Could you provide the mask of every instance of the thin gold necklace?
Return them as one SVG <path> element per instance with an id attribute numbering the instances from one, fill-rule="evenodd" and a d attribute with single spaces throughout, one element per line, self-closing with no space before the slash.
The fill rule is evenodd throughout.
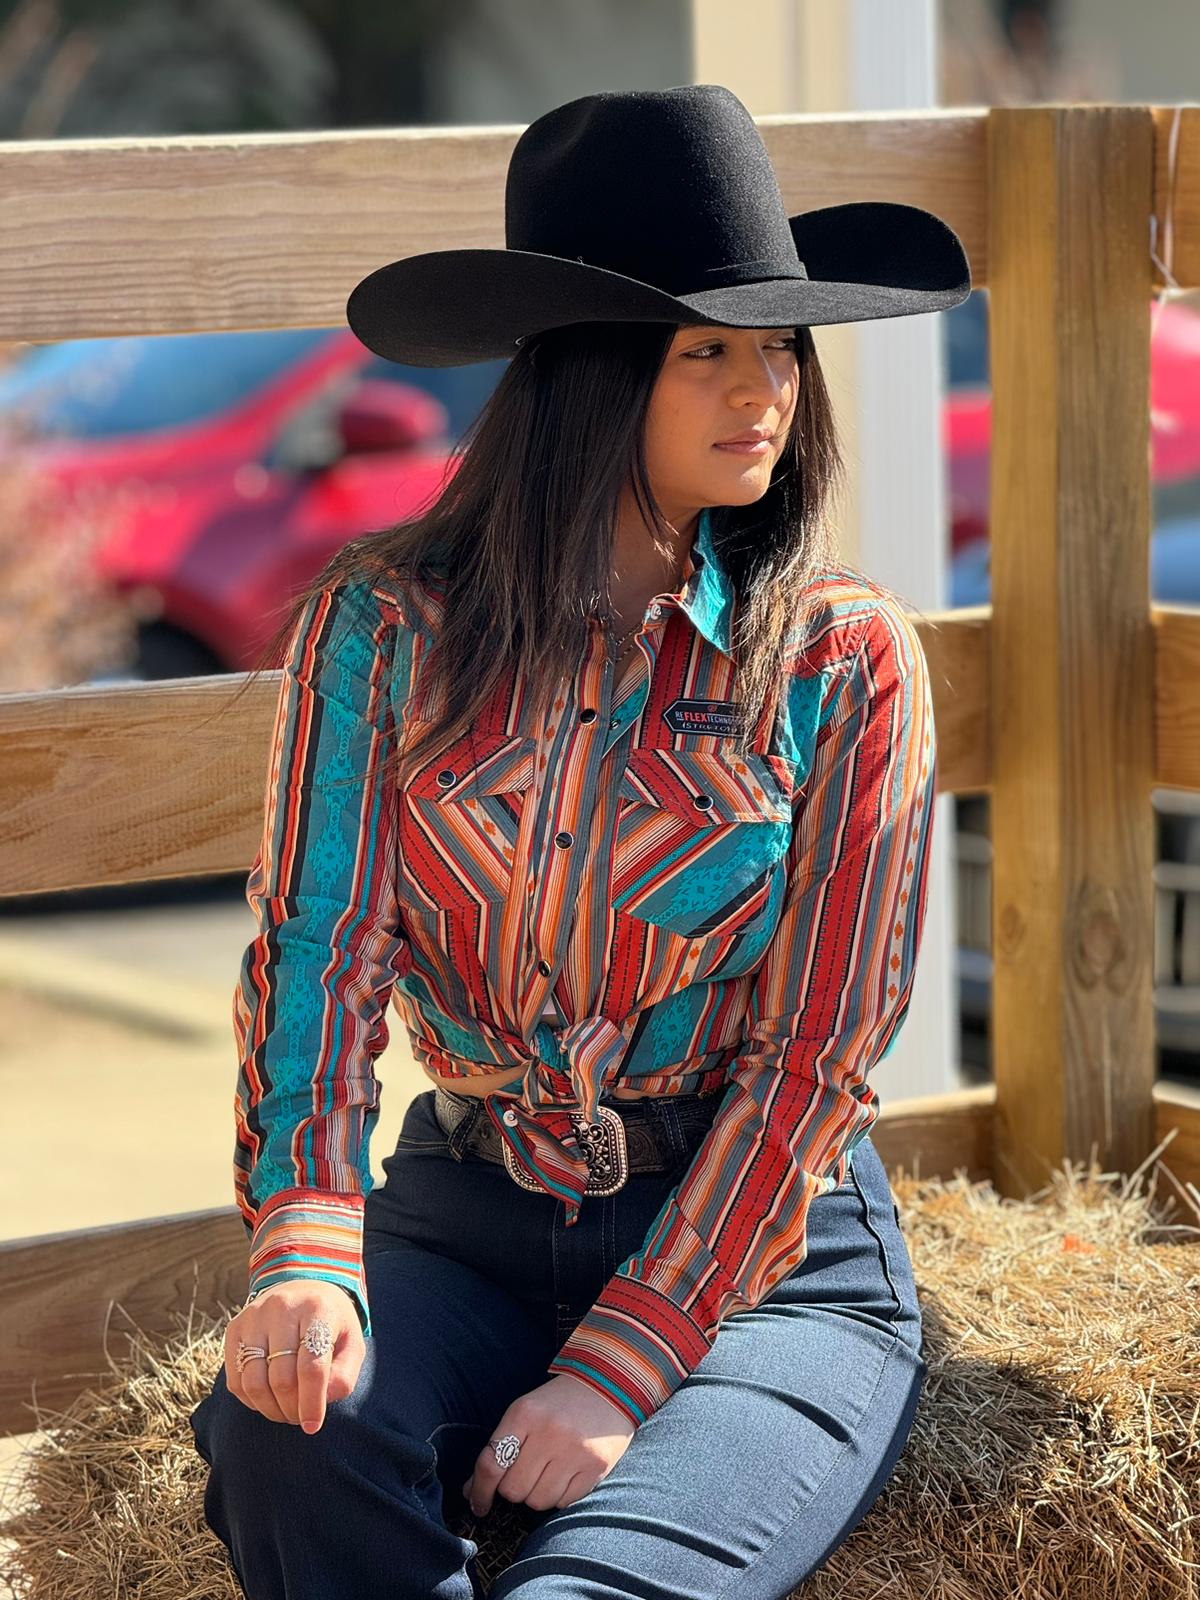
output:
<path id="1" fill-rule="evenodd" d="M 613 653 L 614 657 L 619 656 L 625 646 L 627 641 L 637 632 L 641 625 L 640 621 L 636 623 L 624 633 L 618 637 L 616 648 Z"/>
<path id="2" fill-rule="evenodd" d="M 610 650 L 610 659 L 615 666 L 619 664 L 628 647 L 627 641 L 640 629 L 643 619 L 639 619 L 635 624 L 618 638 L 615 650 Z M 611 616 L 607 615 L 602 618 L 603 625 L 607 625 L 611 620 Z M 676 590 L 681 586 L 678 581 L 675 586 Z M 677 531 L 672 527 L 673 532 Z"/>
<path id="3" fill-rule="evenodd" d="M 628 630 L 618 637 L 615 650 L 611 650 L 610 659 L 615 666 L 620 663 L 628 648 L 628 642 L 641 628 L 643 619 L 639 619 Z M 606 624 L 610 621 L 611 617 L 606 616 L 603 620 Z M 680 585 L 676 583 L 676 590 Z"/>
<path id="4" fill-rule="evenodd" d="M 609 658 L 615 675 L 620 669 L 630 644 L 641 625 L 640 620 L 624 633 L 618 637 L 615 649 L 611 650 Z"/>

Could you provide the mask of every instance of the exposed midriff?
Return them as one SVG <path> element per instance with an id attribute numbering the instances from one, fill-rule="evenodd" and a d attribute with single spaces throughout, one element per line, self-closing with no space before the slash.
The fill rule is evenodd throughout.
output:
<path id="1" fill-rule="evenodd" d="M 453 1094 L 485 1096 L 521 1079 L 526 1069 L 522 1068 L 489 1074 L 474 1075 L 468 1079 L 458 1079 L 448 1080 L 433 1073 L 426 1073 L 432 1082 L 450 1090 Z M 615 1098 L 628 1099 L 643 1098 L 645 1091 L 622 1088 L 615 1088 L 610 1091 Z"/>

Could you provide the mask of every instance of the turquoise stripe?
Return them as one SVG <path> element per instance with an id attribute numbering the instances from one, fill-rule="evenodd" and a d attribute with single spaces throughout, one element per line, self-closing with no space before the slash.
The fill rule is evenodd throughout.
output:
<path id="1" fill-rule="evenodd" d="M 312 1265 L 323 1267 L 327 1273 L 338 1275 L 338 1281 L 345 1280 L 348 1286 L 357 1286 L 357 1277 L 351 1270 L 335 1264 L 328 1258 L 296 1254 L 289 1250 L 287 1257 L 287 1267 L 266 1268 L 261 1270 L 266 1277 L 272 1272 L 283 1272 L 288 1276 L 296 1276 L 303 1275 L 296 1272 L 296 1267 Z"/>
<path id="2" fill-rule="evenodd" d="M 359 652 L 360 660 L 352 662 L 354 681 L 365 680 L 365 694 L 371 694 L 370 678 L 376 646 L 373 627 L 369 633 L 359 629 L 344 635 L 343 645 Z M 345 783 L 339 788 L 340 801 L 326 796 L 323 832 L 344 838 L 350 801 L 357 791 L 357 784 Z M 379 819 L 387 785 L 378 782 L 369 828 L 365 891 L 369 898 L 375 884 Z M 345 935 L 343 960 L 329 980 L 330 993 L 335 992 L 351 967 L 351 952 L 357 935 L 369 912 L 364 904 Z M 334 1061 L 345 1059 L 346 1007 L 341 1000 L 334 1001 Z M 361 1139 L 354 1164 L 364 1188 L 369 1188 L 370 1163 L 368 1138 Z M 332 620 L 335 630 L 344 604 L 367 593 L 366 604 L 370 604 L 370 585 L 360 581 L 348 586 Z M 311 1161 L 319 1124 L 310 1127 L 304 1146 L 304 1161 Z M 324 740 L 333 735 L 336 749 L 336 735 L 326 707 L 321 732 Z M 371 741 L 363 740 L 364 753 L 361 777 L 365 780 Z M 318 760 L 319 766 L 329 768 L 338 765 L 327 758 L 322 747 Z M 386 704 L 387 678 L 377 688 L 382 703 Z M 366 704 L 351 702 L 365 719 Z M 323 690 L 325 673 L 332 670 L 332 656 L 321 676 Z M 356 829 L 355 847 L 361 846 L 361 836 Z M 329 1105 L 325 1101 L 321 1109 L 328 1113 Z M 336 1087 L 336 1073 L 329 1087 Z"/>
<path id="3" fill-rule="evenodd" d="M 586 1375 L 626 1404 L 637 1416 L 639 1423 L 646 1420 L 647 1413 L 622 1390 L 590 1366 L 566 1357 L 556 1357 L 554 1365 L 568 1367 Z"/>
<path id="4" fill-rule="evenodd" d="M 554 1190 L 565 1199 L 576 1199 L 575 1192 L 572 1188 L 558 1183 L 545 1173 L 525 1140 L 518 1133 L 517 1140 L 521 1152 L 528 1164 L 549 1187 Z"/>

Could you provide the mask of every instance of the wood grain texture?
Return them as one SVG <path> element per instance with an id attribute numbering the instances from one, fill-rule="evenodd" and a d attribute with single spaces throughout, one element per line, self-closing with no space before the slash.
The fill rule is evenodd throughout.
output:
<path id="1" fill-rule="evenodd" d="M 269 739 L 280 678 L 279 669 L 262 674 L 233 710 L 228 706 L 244 674 L 110 686 L 91 686 L 0 696 L 0 896 L 249 869 L 262 825 Z"/>
<path id="2" fill-rule="evenodd" d="M 1153 213 L 1157 219 L 1157 254 L 1171 269 L 1171 275 L 1182 288 L 1200 287 L 1200 106 L 1167 106 L 1151 107 L 1155 130 Z M 1157 266 L 1153 269 L 1155 286 L 1171 283 Z M 1170 135 L 1177 119 L 1178 123 L 1172 171 Z M 1172 219 L 1172 239 L 1168 241 L 1166 225 L 1168 214 Z M 1168 260 L 1168 245 L 1172 246 Z"/>
<path id="3" fill-rule="evenodd" d="M 892 1180 L 902 1171 L 911 1178 L 951 1180 L 959 1170 L 973 1183 L 986 1181 L 991 1175 L 995 1088 L 991 1084 L 922 1097 L 909 1097 L 891 1104 L 884 1098 L 879 1117 L 870 1136 Z"/>
<path id="4" fill-rule="evenodd" d="M 125 334 L 343 325 L 346 299 L 355 282 L 385 261 L 427 250 L 504 246 L 503 191 L 508 160 L 522 125 L 491 127 L 358 129 L 292 133 L 10 141 L 0 145 L 7 223 L 0 250 L 7 291 L 0 309 L 0 340 L 50 340 Z M 987 166 L 988 107 L 757 118 L 790 213 L 859 199 L 888 199 L 927 207 L 947 219 L 964 243 L 976 287 L 990 284 Z M 1155 122 L 1154 211 L 1165 220 L 1168 197 L 1174 196 L 1174 276 L 1183 287 L 1200 285 L 1200 108 L 1181 108 L 1172 185 L 1168 141 L 1174 106 L 1139 108 Z"/>
<path id="5" fill-rule="evenodd" d="M 1155 1060 L 1153 1004 L 1153 652 L 1149 588 L 1149 259 L 1145 227 L 1152 197 L 1154 125 L 1145 107 L 994 108 L 990 118 L 992 237 L 991 807 L 993 858 L 993 1046 L 996 1074 L 995 1181 L 1008 1195 L 1029 1192 L 1066 1155 L 1083 1160 L 1094 1145 L 1105 1163 L 1130 1171 L 1150 1147 Z"/>
<path id="6" fill-rule="evenodd" d="M 1178 606 L 1152 605 L 1151 616 L 1155 655 L 1155 777 L 1158 784 L 1188 789 L 1200 789 L 1200 671 L 1200 610 Z"/>
<path id="7" fill-rule="evenodd" d="M 56 340 L 109 335 L 344 325 L 346 299 L 359 278 L 390 260 L 427 250 L 504 247 L 503 195 L 509 156 L 523 127 L 397 128 L 247 135 L 11 141 L 0 144 L 0 181 L 5 197 L 5 229 L 0 242 L 0 270 L 7 289 L 0 306 L 0 340 Z M 986 281 L 985 183 L 986 112 L 975 108 L 879 115 L 765 117 L 758 120 L 790 213 L 857 199 L 894 199 L 936 210 L 961 234 L 977 282 Z"/>
<path id="8" fill-rule="evenodd" d="M 137 1328 L 150 1335 L 177 1333 L 192 1304 L 215 1316 L 221 1303 L 236 1311 L 247 1291 L 248 1242 L 239 1211 L 230 1207 L 2 1243 L 0 1247 L 0 1428 L 29 1433 L 38 1426 L 33 1406 L 60 1407 L 89 1384 L 111 1376 L 105 1352 L 118 1362 L 130 1347 L 121 1335 Z"/>

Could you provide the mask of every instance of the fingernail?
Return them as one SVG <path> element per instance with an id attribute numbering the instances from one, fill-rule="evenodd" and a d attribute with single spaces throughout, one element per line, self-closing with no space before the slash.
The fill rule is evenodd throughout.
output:
<path id="1" fill-rule="evenodd" d="M 303 1429 L 307 1434 L 311 1434 L 317 1431 L 319 1425 L 317 1421 L 313 1420 L 304 1420 L 301 1425 Z"/>

